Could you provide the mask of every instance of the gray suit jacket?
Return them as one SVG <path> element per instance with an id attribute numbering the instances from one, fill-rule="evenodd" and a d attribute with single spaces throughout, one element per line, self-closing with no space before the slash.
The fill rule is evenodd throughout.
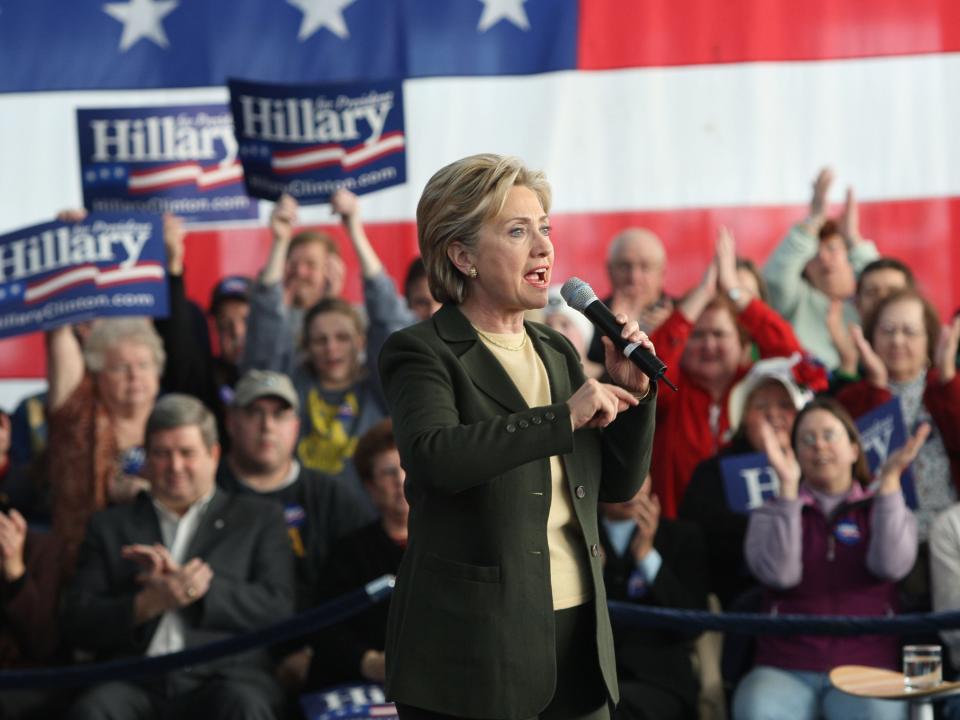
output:
<path id="1" fill-rule="evenodd" d="M 186 648 L 261 628 L 291 615 L 294 607 L 294 579 L 293 560 L 281 507 L 259 498 L 234 495 L 217 488 L 201 520 L 187 557 L 201 557 L 211 566 L 214 576 L 206 596 L 181 611 L 186 619 Z M 140 588 L 135 579 L 140 567 L 120 557 L 123 545 L 163 543 L 158 519 L 150 497 L 142 492 L 132 505 L 113 507 L 93 515 L 79 553 L 77 571 L 64 597 L 62 625 L 65 636 L 72 645 L 94 653 L 100 659 L 144 655 L 159 622 L 159 617 L 138 627 L 134 623 L 134 597 Z M 220 673 L 266 668 L 269 661 L 265 651 L 224 658 L 203 669 Z"/>
<path id="2" fill-rule="evenodd" d="M 555 690 L 555 630 L 546 524 L 551 500 L 550 456 L 560 455 L 583 538 L 583 562 L 589 564 L 596 606 L 598 654 L 610 697 L 618 697 L 612 638 L 604 594 L 597 522 L 597 500 L 624 501 L 635 495 L 649 469 L 656 392 L 605 429 L 572 431 L 567 400 L 585 380 L 576 351 L 562 335 L 544 326 L 527 322 L 527 331 L 546 368 L 554 404 L 531 408 L 456 306 L 445 306 L 431 319 L 390 336 L 379 362 L 403 465 L 407 471 L 406 492 L 410 504 L 409 539 L 391 604 L 386 646 L 388 695 L 397 701 L 441 713 L 478 718 L 522 718 L 534 716 L 550 702 Z"/>

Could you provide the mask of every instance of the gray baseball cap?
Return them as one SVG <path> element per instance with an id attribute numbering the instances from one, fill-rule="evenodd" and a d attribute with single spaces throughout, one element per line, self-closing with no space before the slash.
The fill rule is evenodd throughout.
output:
<path id="1" fill-rule="evenodd" d="M 255 369 L 247 372 L 237 383 L 232 404 L 235 407 L 245 407 L 257 399 L 263 397 L 276 397 L 286 402 L 295 410 L 299 410 L 299 400 L 298 395 L 289 377 L 282 373 Z"/>

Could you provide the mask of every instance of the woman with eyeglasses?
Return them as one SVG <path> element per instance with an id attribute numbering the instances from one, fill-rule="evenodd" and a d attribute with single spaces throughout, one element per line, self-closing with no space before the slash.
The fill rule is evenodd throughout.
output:
<path id="1" fill-rule="evenodd" d="M 142 316 L 96 319 L 82 345 L 73 328 L 64 325 L 48 332 L 46 338 L 49 438 L 46 463 L 47 479 L 51 488 L 53 529 L 62 543 L 64 574 L 70 575 L 89 520 L 93 513 L 109 505 L 130 502 L 150 485 L 141 472 L 145 457 L 143 447 L 146 422 L 158 393 L 165 360 L 165 351 L 150 319 Z"/>
<path id="2" fill-rule="evenodd" d="M 795 418 L 790 447 L 783 450 L 772 427 L 764 428 L 764 449 L 781 482 L 780 496 L 751 513 L 744 548 L 748 568 L 764 587 L 764 609 L 772 614 L 887 616 L 897 610 L 897 583 L 912 568 L 917 550 L 916 520 L 905 504 L 900 485 L 901 475 L 931 432 L 924 423 L 902 448 L 891 455 L 878 473 L 876 493 L 866 490 L 870 480 L 859 435 L 848 413 L 834 399 L 821 397 L 806 405 Z M 896 669 L 899 663 L 899 638 L 892 636 L 769 636 L 758 638 L 754 669 L 741 680 L 734 697 L 733 715 L 736 720 L 824 717 L 828 720 L 854 718 L 890 719 L 906 717 L 904 704 L 854 697 L 832 688 L 827 673 L 838 665 L 854 664 Z"/>
<path id="3" fill-rule="evenodd" d="M 960 457 L 960 380 L 957 375 L 955 359 L 960 331 L 960 319 L 941 329 L 938 313 L 925 298 L 913 289 L 904 289 L 888 296 L 879 303 L 865 321 L 863 331 L 853 326 L 852 334 L 859 351 L 865 375 L 860 381 L 842 389 L 836 397 L 854 417 L 859 417 L 896 397 L 899 401 L 905 425 L 909 432 L 921 423 L 930 423 L 931 436 L 920 450 L 912 471 L 918 504 L 916 511 L 920 541 L 926 542 L 935 514 L 957 501 L 960 484 L 960 462 L 950 459 Z"/>

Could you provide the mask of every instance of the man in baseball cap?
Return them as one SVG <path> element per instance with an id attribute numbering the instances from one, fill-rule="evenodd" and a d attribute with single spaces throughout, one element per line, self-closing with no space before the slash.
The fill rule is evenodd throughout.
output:
<path id="1" fill-rule="evenodd" d="M 354 495 L 351 489 L 317 472 L 302 468 L 294 457 L 300 426 L 300 399 L 289 377 L 283 373 L 250 369 L 237 383 L 232 403 L 227 410 L 226 425 L 231 444 L 218 469 L 218 485 L 234 493 L 252 493 L 283 505 L 292 547 L 298 563 L 298 606 L 308 607 L 315 602 L 321 570 L 334 540 L 370 521 L 372 517 L 366 504 Z"/>

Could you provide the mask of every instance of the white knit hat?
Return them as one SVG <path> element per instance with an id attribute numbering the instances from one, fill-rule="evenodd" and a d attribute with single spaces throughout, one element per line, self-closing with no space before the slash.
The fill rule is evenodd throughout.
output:
<path id="1" fill-rule="evenodd" d="M 778 357 L 761 360 L 755 363 L 741 381 L 731 390 L 728 401 L 729 426 L 733 431 L 739 427 L 747 401 L 752 392 L 760 385 L 771 380 L 779 382 L 787 391 L 797 410 L 801 409 L 806 403 L 813 399 L 813 393 L 809 390 L 800 388 L 792 371 L 802 357 L 798 352 L 789 357 Z"/>

